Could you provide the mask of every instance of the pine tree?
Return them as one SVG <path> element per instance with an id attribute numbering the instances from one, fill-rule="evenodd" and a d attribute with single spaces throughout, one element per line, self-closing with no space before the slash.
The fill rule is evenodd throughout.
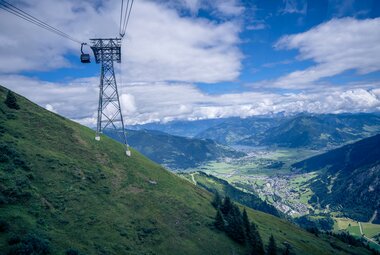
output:
<path id="1" fill-rule="evenodd" d="M 251 232 L 249 219 L 245 208 L 244 208 L 242 217 L 244 230 L 246 235 L 247 238 L 250 232 Z"/>
<path id="2" fill-rule="evenodd" d="M 287 246 L 285 251 L 284 251 L 283 255 L 290 255 L 290 251 L 289 246 Z"/>
<path id="3" fill-rule="evenodd" d="M 212 200 L 212 204 L 217 210 L 222 204 L 222 200 L 218 191 L 215 192 L 217 193 L 215 193 L 213 201 Z"/>
<path id="4" fill-rule="evenodd" d="M 277 248 L 275 240 L 272 234 L 269 239 L 269 242 L 267 250 L 267 255 L 277 255 Z"/>
<path id="5" fill-rule="evenodd" d="M 239 243 L 243 244 L 245 241 L 245 236 L 242 217 L 240 210 L 237 206 L 232 204 L 232 207 L 230 211 L 226 216 L 225 218 L 227 222 L 226 231 L 227 234 L 234 240 Z"/>
<path id="6" fill-rule="evenodd" d="M 224 199 L 224 200 L 223 204 L 222 204 L 220 209 L 224 216 L 228 215 L 231 211 L 233 207 L 233 205 L 230 198 L 227 195 Z"/>
<path id="7" fill-rule="evenodd" d="M 251 252 L 252 255 L 264 255 L 265 253 L 263 243 L 260 235 L 255 224 L 253 223 L 251 223 L 250 227 L 250 231 L 247 237 L 248 241 L 252 247 Z"/>
<path id="8" fill-rule="evenodd" d="M 8 91 L 7 96 L 5 101 L 4 102 L 9 108 L 18 110 L 19 109 L 20 109 L 19 105 L 17 104 L 17 100 L 13 92 L 9 90 Z"/>
<path id="9" fill-rule="evenodd" d="M 225 222 L 222 214 L 219 208 L 217 211 L 217 213 L 215 219 L 215 220 L 214 224 L 216 228 L 222 231 L 226 230 L 225 229 Z"/>

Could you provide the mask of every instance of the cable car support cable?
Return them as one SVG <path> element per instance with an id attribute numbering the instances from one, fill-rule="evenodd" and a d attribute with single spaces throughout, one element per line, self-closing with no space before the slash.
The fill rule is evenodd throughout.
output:
<path id="1" fill-rule="evenodd" d="M 79 44 L 83 43 L 64 32 L 50 25 L 45 22 L 40 20 L 32 15 L 5 1 L 4 0 L 0 0 L 0 8 L 8 12 L 25 20 L 42 28 L 46 30 L 56 34 Z"/>
<path id="2" fill-rule="evenodd" d="M 134 0 L 129 0 L 127 1 L 125 11 L 124 8 L 124 0 L 122 0 L 121 8 L 120 23 L 119 33 L 121 38 L 123 38 L 126 32 L 127 27 L 129 22 L 129 20 L 133 6 Z"/>

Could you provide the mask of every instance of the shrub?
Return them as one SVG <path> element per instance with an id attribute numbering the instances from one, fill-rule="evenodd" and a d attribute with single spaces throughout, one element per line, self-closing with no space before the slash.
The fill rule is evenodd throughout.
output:
<path id="1" fill-rule="evenodd" d="M 79 255 L 80 254 L 79 251 L 73 248 L 70 248 L 66 250 L 65 254 L 68 255 Z"/>
<path id="2" fill-rule="evenodd" d="M 7 221 L 1 219 L 0 222 L 0 232 L 6 232 L 10 229 L 10 225 L 9 224 Z"/>
<path id="3" fill-rule="evenodd" d="M 222 200 L 218 191 L 216 191 L 214 197 L 213 201 L 212 202 L 212 206 L 213 204 L 214 208 L 218 209 L 221 205 L 222 204 Z"/>
<path id="4" fill-rule="evenodd" d="M 10 160 L 8 156 L 4 154 L 0 154 L 0 163 L 6 163 L 10 161 Z"/>
<path id="5" fill-rule="evenodd" d="M 17 244 L 21 242 L 21 238 L 19 236 L 15 235 L 11 236 L 8 240 L 8 244 L 11 245 Z"/>
<path id="6" fill-rule="evenodd" d="M 17 103 L 17 100 L 13 92 L 9 90 L 8 91 L 7 96 L 5 101 L 4 102 L 9 108 L 17 110 L 21 108 L 20 107 Z"/>
<path id="7" fill-rule="evenodd" d="M 11 249 L 9 250 L 8 255 L 41 255 L 45 255 L 50 254 L 50 248 L 49 241 L 35 234 L 28 234 L 27 236 L 21 239 L 15 240 L 13 240 Z M 11 244 L 9 241 L 7 243 Z"/>
<path id="8" fill-rule="evenodd" d="M 223 231 L 224 229 L 225 222 L 222 214 L 220 210 L 218 208 L 214 223 L 215 227 L 220 230 Z"/>

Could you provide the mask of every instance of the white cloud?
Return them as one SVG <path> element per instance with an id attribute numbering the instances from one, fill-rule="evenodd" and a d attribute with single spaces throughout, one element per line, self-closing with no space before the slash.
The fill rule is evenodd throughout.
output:
<path id="1" fill-rule="evenodd" d="M 293 13 L 300 14 L 306 14 L 307 6 L 307 2 L 303 0 L 283 0 L 284 4 L 284 8 L 281 11 L 282 13 L 287 14 L 295 14 Z"/>
<path id="2" fill-rule="evenodd" d="M 186 6 L 184 7 L 187 7 L 193 15 L 197 14 L 199 10 L 201 7 L 201 0 L 182 0 L 182 4 Z"/>
<path id="3" fill-rule="evenodd" d="M 14 73 L 22 71 L 41 70 L 48 70 L 70 66 L 69 62 L 65 57 L 66 54 L 73 53 L 78 54 L 79 47 L 78 44 L 49 32 L 7 12 L 0 10 L 0 21 L 1 25 L 0 30 L 0 55 L 2 56 L 0 60 L 0 69 L 2 73 Z M 91 34 L 93 37 L 95 30 L 90 26 L 96 24 L 98 31 L 106 31 L 106 24 L 112 21 L 109 17 L 95 16 L 98 14 L 92 5 L 87 1 L 75 1 L 71 0 L 65 1 L 34 0 L 14 3 L 27 12 L 58 28 L 80 40 L 86 40 Z M 104 19 L 103 23 L 99 23 L 99 18 Z"/>
<path id="4" fill-rule="evenodd" d="M 225 15 L 230 16 L 235 16 L 239 15 L 244 11 L 244 7 L 239 4 L 238 1 L 239 0 L 218 0 L 220 1 L 215 1 L 214 5 L 215 4 L 218 11 Z"/>
<path id="5" fill-rule="evenodd" d="M 57 113 L 57 112 L 54 107 L 50 104 L 46 104 L 45 109 L 52 112 Z"/>
<path id="6" fill-rule="evenodd" d="M 255 23 L 251 24 L 246 27 L 247 30 L 262 30 L 267 28 L 267 24 L 265 22 L 261 21 L 256 21 Z"/>
<path id="7" fill-rule="evenodd" d="M 134 17 L 146 17 L 144 18 L 134 18 L 130 24 L 130 35 L 126 42 L 126 48 L 124 52 L 124 60 L 123 68 L 129 81 L 168 81 L 202 82 L 211 83 L 226 80 L 233 80 L 237 78 L 240 72 L 242 55 L 236 46 L 239 42 L 239 25 L 229 21 L 217 24 L 204 19 L 180 18 L 177 12 L 154 4 L 141 2 L 134 10 Z"/>
<path id="8" fill-rule="evenodd" d="M 278 49 L 295 49 L 299 51 L 298 60 L 312 60 L 317 64 L 307 69 L 295 71 L 272 82 L 267 82 L 271 86 L 285 88 L 306 88 L 315 82 L 323 78 L 335 76 L 349 70 L 355 70 L 360 74 L 365 74 L 380 70 L 380 18 L 373 19 L 359 20 L 351 18 L 346 18 L 342 19 L 334 19 L 320 25 L 306 32 L 282 37 L 274 46 Z"/>
<path id="9" fill-rule="evenodd" d="M 380 83 L 370 84 L 352 84 L 345 87 L 327 87 L 320 90 L 314 90 L 307 93 L 289 93 L 285 94 L 264 92 L 252 92 L 234 93 L 219 95 L 212 95 L 204 93 L 191 84 L 143 83 L 136 83 L 123 85 L 119 90 L 124 118 L 126 124 L 146 123 L 155 121 L 190 120 L 237 116 L 244 117 L 284 112 L 291 113 L 304 112 L 323 113 L 358 112 L 369 112 L 380 111 Z M 98 89 L 95 85 L 97 78 L 92 78 L 77 80 L 67 83 L 48 83 L 19 76 L 0 76 L 2 83 L 11 89 L 26 96 L 44 107 L 49 104 L 60 114 L 89 126 L 95 126 L 98 94 Z"/>
<path id="10" fill-rule="evenodd" d="M 345 15 L 354 13 L 354 6 L 355 0 L 329 0 L 329 8 L 331 8 L 334 15 L 334 16 L 338 17 L 342 17 Z"/>
<path id="11" fill-rule="evenodd" d="M 123 45 L 123 72 L 129 81 L 171 81 L 202 82 L 209 83 L 234 80 L 240 74 L 242 55 L 238 47 L 240 25 L 231 19 L 217 23 L 204 18 L 184 17 L 176 10 L 158 2 L 140 0 L 135 2 L 127 33 L 127 37 Z M 79 45 L 46 31 L 19 18 L 0 10 L 0 46 L 0 69 L 2 73 L 17 73 L 21 71 L 49 70 L 63 67 L 67 67 L 71 65 L 66 56 L 70 54 L 79 54 Z M 118 31 L 120 8 L 120 1 L 104 1 L 101 6 L 86 1 L 64 0 L 66 1 L 33 0 L 17 3 L 21 8 L 80 40 L 87 40 L 88 38 L 116 36 Z M 234 1 L 220 1 L 220 5 L 224 6 L 224 12 L 236 13 Z M 197 8 L 197 2 L 187 1 L 193 9 Z"/>
<path id="12" fill-rule="evenodd" d="M 49 105 L 62 116 L 74 119 L 80 119 L 89 117 L 93 117 L 93 115 L 96 111 L 97 107 L 98 89 L 98 78 L 82 79 L 74 80 L 68 83 L 58 83 L 46 82 L 18 75 L 0 75 L 0 84 L 22 95 L 27 97 L 27 98 L 45 108 Z"/>
<path id="13" fill-rule="evenodd" d="M 128 34 L 123 46 L 123 56 L 122 71 L 124 83 L 119 84 L 120 99 L 125 122 L 129 124 L 186 119 L 190 120 L 236 116 L 244 117 L 285 111 L 289 113 L 308 111 L 318 113 L 339 112 L 380 111 L 380 95 L 379 84 L 362 84 L 339 87 L 308 90 L 308 93 L 248 92 L 213 95 L 204 93 L 191 83 L 198 82 L 210 83 L 237 79 L 240 71 L 242 55 L 238 49 L 240 24 L 232 18 L 226 18 L 218 23 L 204 19 L 181 16 L 177 10 L 156 2 L 140 0 L 136 2 L 129 27 Z M 0 53 L 2 57 L 0 61 L 0 83 L 29 98 L 40 105 L 50 110 L 89 126 L 94 126 L 96 122 L 99 77 L 93 77 L 56 83 L 43 81 L 14 74 L 23 70 L 47 70 L 71 65 L 64 57 L 69 53 L 80 53 L 77 45 L 25 23 L 14 17 L 1 13 L 0 18 Z M 367 20 L 341 19 L 328 22 L 301 34 L 284 37 L 275 45 L 280 49 L 296 49 L 300 52 L 299 59 L 315 61 L 316 65 L 307 69 L 294 72 L 275 81 L 269 85 L 284 88 L 298 88 L 306 87 L 322 78 L 332 76 L 352 69 L 364 74 L 379 70 L 379 19 Z M 118 29 L 118 4 L 114 1 L 107 1 L 101 6 L 95 6 L 86 1 L 64 0 L 66 1 L 32 0 L 28 6 L 20 6 L 37 16 L 46 17 L 46 21 L 81 39 L 96 36 L 115 35 Z M 242 11 L 236 1 L 215 1 L 214 5 L 219 5 L 218 12 L 228 17 L 234 17 Z M 193 12 L 202 7 L 205 1 L 197 1 L 183 0 Z M 54 9 L 65 10 L 55 13 L 50 11 Z M 278 62 L 267 65 L 287 64 Z"/>
<path id="14" fill-rule="evenodd" d="M 121 94 L 120 97 L 120 101 L 121 107 L 123 111 L 123 115 L 128 115 L 128 114 L 136 112 L 136 105 L 134 96 L 130 94 Z"/>
<path id="15" fill-rule="evenodd" d="M 239 0 L 216 0 L 212 1 L 204 0 L 178 0 L 194 14 L 197 14 L 200 9 L 206 10 L 212 14 L 215 14 L 221 18 L 227 19 L 239 15 L 244 11 L 244 7 L 241 5 Z M 173 1 L 176 2 L 176 0 Z"/>

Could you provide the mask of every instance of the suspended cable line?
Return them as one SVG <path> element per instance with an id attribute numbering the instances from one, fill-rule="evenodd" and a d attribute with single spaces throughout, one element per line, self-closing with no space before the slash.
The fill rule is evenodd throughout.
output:
<path id="1" fill-rule="evenodd" d="M 22 10 L 11 4 L 3 0 L 0 0 L 0 8 L 8 12 L 25 20 L 42 28 L 65 38 L 77 43 L 81 44 L 82 42 L 78 40 L 56 28 L 44 22 Z"/>
<path id="2" fill-rule="evenodd" d="M 123 18 L 122 20 L 123 14 L 124 0 L 122 0 L 121 7 L 120 15 L 119 28 L 119 33 L 121 37 L 122 31 L 122 22 Z M 129 0 L 128 3 L 129 5 Z"/>
<path id="3" fill-rule="evenodd" d="M 114 62 L 121 63 L 121 50 L 122 40 L 126 32 L 132 9 L 134 0 L 126 0 L 126 3 L 122 0 L 121 6 L 119 28 L 119 33 L 121 38 L 104 38 L 90 39 L 91 43 L 91 48 L 94 54 L 96 63 L 101 63 L 101 68 L 99 97 L 97 125 L 95 140 L 100 141 L 100 135 L 105 128 L 113 127 L 117 130 L 120 126 L 121 133 L 121 137 L 125 146 L 125 152 L 127 156 L 131 156 L 131 151 L 127 142 L 123 116 L 120 101 L 114 69 Z M 80 59 L 82 63 L 91 63 L 90 54 L 83 52 L 83 47 L 87 44 L 78 40 L 66 33 L 54 27 L 11 4 L 4 0 L 0 0 L 0 9 L 4 10 L 26 21 L 46 30 L 68 39 L 81 45 L 81 52 Z M 122 68 L 120 65 L 120 84 L 122 84 Z"/>
<path id="4" fill-rule="evenodd" d="M 119 24 L 120 23 L 119 33 L 121 37 L 122 38 L 123 38 L 126 32 L 127 27 L 129 22 L 130 15 L 133 7 L 134 0 L 128 0 L 126 4 L 126 6 L 124 9 L 124 0 L 122 0 L 121 9 L 120 20 Z"/>

